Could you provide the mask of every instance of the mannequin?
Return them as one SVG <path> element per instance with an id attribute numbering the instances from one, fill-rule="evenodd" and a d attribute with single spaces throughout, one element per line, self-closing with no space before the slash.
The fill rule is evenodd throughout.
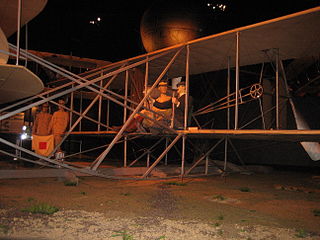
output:
<path id="1" fill-rule="evenodd" d="M 177 92 L 177 98 L 175 97 L 172 98 L 172 102 L 175 104 L 174 123 L 174 128 L 179 129 L 183 129 L 184 125 L 184 120 L 185 104 L 186 86 L 184 81 L 181 81 L 181 82 L 177 84 L 178 89 Z M 192 105 L 192 100 L 193 100 L 191 96 L 189 96 L 188 101 L 188 106 L 189 104 L 188 111 L 189 113 Z"/>
<path id="2" fill-rule="evenodd" d="M 34 135 L 42 136 L 46 136 L 50 134 L 49 130 L 49 126 L 52 116 L 53 115 L 49 113 L 49 105 L 48 103 L 44 103 L 41 107 L 41 112 L 39 112 L 36 116 L 33 127 L 32 131 Z"/>
<path id="3" fill-rule="evenodd" d="M 153 113 L 153 112 L 149 112 L 150 118 L 154 119 L 158 122 L 169 127 L 172 113 L 172 99 L 171 97 L 167 95 L 168 86 L 167 81 L 163 80 L 159 83 L 158 88 L 158 90 L 160 94 L 154 101 L 151 108 L 154 112 L 161 113 L 159 114 Z M 157 133 L 163 131 L 162 127 L 156 124 L 152 121 L 147 119 L 143 119 L 142 126 L 147 129 L 148 129 L 152 132 Z"/>
<path id="4" fill-rule="evenodd" d="M 62 108 L 65 106 L 65 100 L 63 99 L 59 99 L 58 101 L 59 105 L 59 109 L 53 115 L 50 124 L 50 129 L 52 133 L 54 136 L 54 143 L 55 147 L 59 144 L 61 143 L 63 135 L 65 132 L 67 128 L 69 121 L 69 113 L 64 110 L 66 109 Z M 61 151 L 61 150 L 60 146 L 57 150 L 57 151 Z"/>

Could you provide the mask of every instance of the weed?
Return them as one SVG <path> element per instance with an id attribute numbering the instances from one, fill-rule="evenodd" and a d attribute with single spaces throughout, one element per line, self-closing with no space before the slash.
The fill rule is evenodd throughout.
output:
<path id="1" fill-rule="evenodd" d="M 320 209 L 314 209 L 313 212 L 314 216 L 320 216 Z"/>
<path id="2" fill-rule="evenodd" d="M 50 215 L 60 210 L 57 207 L 49 205 L 50 204 L 42 203 L 38 203 L 40 204 L 36 204 L 24 209 L 22 209 L 23 212 L 36 213 L 45 214 Z"/>
<path id="3" fill-rule="evenodd" d="M 300 230 L 296 230 L 296 232 L 295 236 L 299 238 L 303 238 L 307 237 L 308 234 L 307 233 L 304 229 L 298 229 Z"/>
<path id="4" fill-rule="evenodd" d="M 82 191 L 79 193 L 82 195 L 86 195 L 86 192 Z"/>
<path id="5" fill-rule="evenodd" d="M 125 231 L 117 231 L 116 233 L 118 234 L 114 234 L 110 237 L 116 237 L 121 236 L 122 238 L 122 240 L 134 240 L 133 236 L 129 234 Z"/>
<path id="6" fill-rule="evenodd" d="M 64 181 L 64 186 L 76 186 L 79 184 L 77 182 L 73 181 Z"/>
<path id="7" fill-rule="evenodd" d="M 241 222 L 246 222 L 248 220 L 242 219 Z"/>
<path id="8" fill-rule="evenodd" d="M 223 235 L 223 233 L 224 233 L 222 229 L 219 229 L 218 232 L 219 235 Z"/>
<path id="9" fill-rule="evenodd" d="M 247 187 L 241 187 L 239 190 L 242 192 L 251 192 L 251 189 Z"/>
<path id="10" fill-rule="evenodd" d="M 217 222 L 213 224 L 215 227 L 219 227 L 221 224 Z"/>
<path id="11" fill-rule="evenodd" d="M 219 194 L 220 195 L 217 195 L 213 198 L 219 200 L 221 201 L 226 200 L 226 196 L 225 198 L 224 196 Z"/>
<path id="12" fill-rule="evenodd" d="M 185 186 L 188 184 L 181 182 L 166 182 L 162 184 L 167 185 L 181 186 Z"/>
<path id="13" fill-rule="evenodd" d="M 122 193 L 119 195 L 126 196 L 130 196 L 132 194 L 128 192 L 124 193 Z"/>
<path id="14" fill-rule="evenodd" d="M 4 225 L 0 224 L 0 233 L 3 232 L 1 233 L 7 234 L 9 230 L 9 227 L 6 225 Z"/>
<path id="15" fill-rule="evenodd" d="M 224 216 L 223 215 L 219 215 L 217 218 L 217 220 L 224 220 Z"/>
<path id="16" fill-rule="evenodd" d="M 35 199 L 31 197 L 30 197 L 26 200 L 29 202 L 35 201 Z"/>
<path id="17" fill-rule="evenodd" d="M 164 236 L 160 236 L 160 237 L 155 240 L 161 240 L 167 238 Z"/>

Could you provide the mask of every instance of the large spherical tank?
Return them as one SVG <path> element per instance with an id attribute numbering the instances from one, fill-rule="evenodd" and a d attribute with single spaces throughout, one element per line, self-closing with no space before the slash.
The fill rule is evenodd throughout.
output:
<path id="1" fill-rule="evenodd" d="M 150 8 L 145 11 L 140 24 L 140 33 L 142 42 L 145 49 L 148 52 L 163 48 L 188 41 L 202 36 L 204 35 L 207 22 L 206 16 L 204 13 L 204 5 L 198 0 L 159 0 L 153 4 Z"/>

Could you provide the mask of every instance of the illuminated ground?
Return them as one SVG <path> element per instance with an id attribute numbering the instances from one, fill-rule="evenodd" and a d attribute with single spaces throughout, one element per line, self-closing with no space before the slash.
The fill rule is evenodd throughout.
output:
<path id="1" fill-rule="evenodd" d="M 320 239 L 320 179 L 313 173 L 282 172 L 274 171 L 270 173 L 258 173 L 250 175 L 231 174 L 226 177 L 219 176 L 197 179 L 186 179 L 182 182 L 178 179 L 162 181 L 115 181 L 92 177 L 80 177 L 78 186 L 65 186 L 63 179 L 52 178 L 0 180 L 1 193 L 0 198 L 0 239 L 44 239 L 222 239 L 297 239 L 301 236 L 305 239 Z M 44 203 L 58 207 L 59 211 L 52 215 L 30 214 L 20 210 L 37 204 Z"/>

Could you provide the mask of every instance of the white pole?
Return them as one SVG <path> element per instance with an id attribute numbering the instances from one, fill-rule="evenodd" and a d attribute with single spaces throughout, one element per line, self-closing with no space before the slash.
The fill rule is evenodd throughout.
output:
<path id="1" fill-rule="evenodd" d="M 22 7 L 21 9 L 22 1 L 23 0 L 18 0 L 18 10 L 17 17 L 18 15 L 17 24 L 17 52 L 16 61 L 16 65 L 19 65 L 20 49 L 20 33 L 21 19 L 21 15 Z"/>
<path id="2" fill-rule="evenodd" d="M 240 38 L 240 34 L 238 31 L 236 34 L 236 83 L 235 104 L 235 130 L 238 129 L 238 107 L 239 89 L 239 59 L 240 55 L 239 50 Z"/>

